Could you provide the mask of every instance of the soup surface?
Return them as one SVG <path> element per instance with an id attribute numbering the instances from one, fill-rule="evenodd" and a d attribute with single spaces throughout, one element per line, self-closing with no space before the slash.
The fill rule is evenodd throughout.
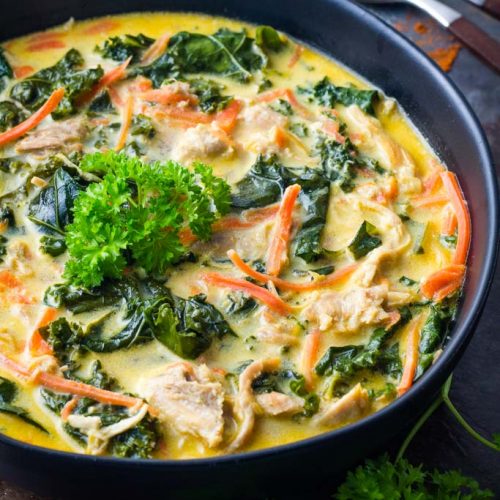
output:
<path id="1" fill-rule="evenodd" d="M 26 442 L 62 450 L 136 458 L 187 458 L 212 456 L 290 443 L 357 421 L 400 398 L 436 360 L 445 341 L 463 280 L 470 235 L 469 214 L 455 176 L 441 164 L 393 100 L 331 60 L 269 27 L 255 27 L 226 19 L 190 14 L 146 13 L 75 22 L 3 43 L 0 58 L 0 421 L 1 432 Z"/>

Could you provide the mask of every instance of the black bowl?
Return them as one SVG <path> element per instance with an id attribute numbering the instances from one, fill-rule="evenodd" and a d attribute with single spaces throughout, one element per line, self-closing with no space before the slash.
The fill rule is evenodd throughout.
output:
<path id="1" fill-rule="evenodd" d="M 0 435 L 0 468 L 2 477 L 37 492 L 65 498 L 87 497 L 136 498 L 261 498 L 288 492 L 287 497 L 313 496 L 317 485 L 341 472 L 363 457 L 381 446 L 410 423 L 427 407 L 458 361 L 471 337 L 482 310 L 493 275 L 498 241 L 498 194 L 491 157 L 485 137 L 469 106 L 452 82 L 423 53 L 388 26 L 363 9 L 343 0 L 275 0 L 266 2 L 233 0 L 88 0 L 17 0 L 4 9 L 0 21 L 0 38 L 5 39 L 45 28 L 73 17 L 80 19 L 108 14 L 145 10 L 197 11 L 271 25 L 334 57 L 398 100 L 413 122 L 445 163 L 457 173 L 469 204 L 473 223 L 473 236 L 464 295 L 451 337 L 438 361 L 407 394 L 379 412 L 353 425 L 299 442 L 260 451 L 208 459 L 179 461 L 154 461 L 99 458 L 54 451 L 26 444 Z"/>

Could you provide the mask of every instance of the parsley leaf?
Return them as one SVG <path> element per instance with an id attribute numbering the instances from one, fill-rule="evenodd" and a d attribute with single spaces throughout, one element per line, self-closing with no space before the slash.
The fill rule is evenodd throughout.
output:
<path id="1" fill-rule="evenodd" d="M 213 175 L 210 168 L 200 163 L 194 164 L 193 172 L 175 162 L 144 164 L 141 160 L 113 152 L 88 154 L 83 158 L 80 167 L 84 171 L 102 175 L 102 181 L 92 184 L 74 200 L 74 221 L 66 229 L 66 241 L 70 257 L 66 265 L 64 274 L 73 284 L 90 287 L 99 285 L 105 277 L 120 278 L 127 263 L 134 263 L 153 273 L 163 273 L 167 267 L 180 259 L 186 251 L 179 238 L 179 232 L 187 227 L 200 239 L 206 240 L 210 237 L 212 224 L 230 209 L 230 189 L 224 180 Z"/>

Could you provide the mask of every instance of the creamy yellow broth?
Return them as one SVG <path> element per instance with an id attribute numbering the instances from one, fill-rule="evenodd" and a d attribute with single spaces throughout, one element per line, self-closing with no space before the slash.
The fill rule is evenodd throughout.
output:
<path id="1" fill-rule="evenodd" d="M 277 357 L 300 373 L 306 335 L 318 327 L 320 312 L 308 320 L 304 311 L 314 303 L 320 308 L 326 293 L 345 298 L 358 279 L 365 289 L 386 283 L 390 291 L 377 307 L 380 314 L 424 300 L 417 287 L 427 276 L 451 263 L 455 250 L 442 244 L 441 231 L 449 206 L 446 202 L 419 209 L 411 203 L 423 193 L 422 183 L 440 167 L 435 155 L 398 105 L 383 95 L 376 105 L 376 118 L 369 117 L 355 106 L 337 106 L 338 118 L 347 125 L 347 134 L 361 154 L 376 159 L 389 175 L 357 176 L 354 190 L 348 194 L 332 183 L 325 227 L 322 232 L 322 247 L 329 251 L 321 265 L 333 264 L 337 270 L 356 261 L 347 249 L 365 219 L 379 229 L 383 245 L 389 245 L 394 226 L 387 214 L 404 214 L 427 226 L 420 253 L 416 253 L 402 221 L 400 238 L 409 238 L 402 250 L 378 262 L 375 275 L 367 279 L 358 274 L 331 287 L 299 293 L 284 292 L 282 297 L 298 307 L 293 319 L 273 314 L 270 321 L 297 340 L 293 344 L 270 343 L 256 338 L 266 308 L 261 305 L 247 316 L 227 315 L 228 290 L 204 284 L 201 276 L 209 269 L 229 276 L 244 277 L 230 262 L 214 262 L 232 248 L 248 261 L 264 260 L 276 218 L 266 219 L 254 228 L 215 234 L 210 242 L 194 244 L 193 249 L 207 264 L 185 263 L 169 268 L 167 285 L 175 295 L 185 298 L 200 292 L 207 294 L 207 301 L 221 311 L 237 336 L 218 339 L 193 363 L 230 373 L 245 361 Z M 64 46 L 32 52 L 33 42 L 51 37 L 29 35 L 1 44 L 13 68 L 29 66 L 33 72 L 56 63 L 70 47 L 81 51 L 87 68 L 99 64 L 107 71 L 120 63 L 100 56 L 93 48 L 111 36 L 142 33 L 153 38 L 182 30 L 210 34 L 223 27 L 255 34 L 255 26 L 227 19 L 194 14 L 142 13 L 69 23 L 50 30 Z M 54 258 L 39 251 L 40 231 L 25 217 L 26 201 L 16 205 L 17 224 L 25 227 L 25 232 L 8 235 L 7 254 L 0 268 L 21 280 L 22 288 L 0 287 L 0 351 L 26 365 L 38 361 L 26 354 L 25 342 L 34 330 L 45 306 L 41 303 L 47 287 L 60 282 L 67 254 Z M 364 403 L 331 423 L 320 418 L 343 394 L 331 392 L 336 381 L 330 376 L 315 376 L 309 392 L 317 394 L 321 402 L 318 413 L 312 417 L 267 414 L 254 400 L 255 428 L 238 451 L 258 449 L 301 440 L 360 419 L 391 402 L 398 393 L 373 394 L 390 382 L 396 388 L 400 380 L 363 368 L 347 379 L 344 394 L 361 383 Z M 234 153 L 199 155 L 194 151 L 176 159 L 187 165 L 196 160 L 204 161 L 233 186 L 246 175 L 260 153 L 276 150 L 265 142 L 273 133 L 270 126 L 255 131 L 256 124 L 241 118 L 255 104 L 260 76 L 244 84 L 225 77 L 202 75 L 225 85 L 224 93 L 243 100 L 244 108 L 231 137 Z M 62 450 L 93 452 L 66 433 L 58 416 L 44 405 L 36 379 L 30 381 L 15 379 L 7 366 L 1 366 L 0 373 L 20 386 L 14 405 L 28 409 L 32 418 L 47 428 L 48 434 L 13 416 L 0 413 L 0 431 L 26 442 Z M 335 85 L 371 89 L 370 84 L 325 56 L 306 47 L 293 68 L 288 67 L 297 42 L 291 39 L 280 53 L 269 53 L 270 68 L 267 74 L 274 89 L 311 85 L 327 75 Z M 156 340 L 110 353 L 88 353 L 83 363 L 82 371 L 98 358 L 105 372 L 116 378 L 123 391 L 140 395 L 144 382 L 181 358 Z M 154 458 L 190 458 L 224 454 L 238 430 L 239 419 L 230 413 L 239 389 L 225 377 L 224 439 L 211 448 L 195 433 L 183 432 L 159 416 L 162 437 L 154 452 Z M 303 119 L 296 113 L 288 120 L 305 122 L 310 130 L 309 136 L 288 138 L 287 146 L 277 151 L 282 165 L 320 167 L 314 149 L 318 134 L 325 134 L 323 108 L 296 92 L 300 104 L 308 109 L 313 119 Z M 384 326 L 388 320 L 366 320 L 351 330 L 342 331 L 331 317 L 329 326 L 322 328 L 316 362 L 321 358 L 330 346 L 365 345 L 376 327 Z M 143 161 L 168 159 L 187 132 L 168 121 L 154 124 L 168 129 L 164 147 L 162 132 L 143 144 Z M 294 270 L 315 269 L 292 255 L 279 276 L 289 281 L 304 281 Z M 368 190 L 384 188 L 390 176 L 395 177 L 399 192 L 393 199 L 379 203 Z M 0 174 L 0 196 L 20 184 L 25 172 Z M 388 346 L 398 342 L 403 365 L 409 325 L 399 329 L 388 341 Z M 63 308 L 57 314 L 85 324 L 107 312 L 73 314 Z M 81 143 L 82 152 L 94 151 L 98 123 Z M 19 155 L 36 165 L 47 157 L 47 151 L 37 150 Z M 16 154 L 16 142 L 0 147 L 0 156 L 5 158 Z M 122 97 L 128 93 L 128 79 L 113 86 Z M 398 281 L 404 275 L 418 284 L 408 288 Z M 402 294 L 399 305 L 391 305 L 388 294 Z M 424 307 L 413 314 L 425 320 L 429 310 Z M 294 233 L 303 213 L 296 208 Z M 439 183 L 432 196 L 446 194 Z M 121 123 L 120 111 L 111 117 L 111 122 Z M 13 81 L 0 96 L 6 100 Z M 119 132 L 109 133 L 111 147 Z M 42 370 L 54 370 L 54 366 L 41 364 Z M 355 311 L 366 306 L 360 303 L 352 305 Z M 32 198 L 41 188 L 32 186 Z M 370 253 L 359 261 L 361 265 L 369 259 Z M 403 174 L 403 163 L 409 171 Z"/>

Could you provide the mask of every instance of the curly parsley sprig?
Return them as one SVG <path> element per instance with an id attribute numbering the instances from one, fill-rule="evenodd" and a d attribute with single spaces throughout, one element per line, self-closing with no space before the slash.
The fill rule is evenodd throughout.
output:
<path id="1" fill-rule="evenodd" d="M 147 164 L 138 159 L 114 152 L 87 154 L 80 164 L 81 170 L 102 176 L 102 181 L 92 184 L 76 199 L 73 210 L 74 216 L 73 222 L 66 227 L 66 241 L 70 257 L 65 267 L 64 276 L 76 285 L 91 287 L 99 285 L 105 277 L 120 278 L 126 265 L 133 263 L 152 273 L 163 273 L 167 267 L 180 259 L 187 251 L 179 239 L 179 232 L 187 226 L 201 241 L 210 238 L 212 224 L 230 209 L 230 188 L 224 180 L 213 175 L 211 168 L 198 162 L 190 170 L 173 161 Z"/>

